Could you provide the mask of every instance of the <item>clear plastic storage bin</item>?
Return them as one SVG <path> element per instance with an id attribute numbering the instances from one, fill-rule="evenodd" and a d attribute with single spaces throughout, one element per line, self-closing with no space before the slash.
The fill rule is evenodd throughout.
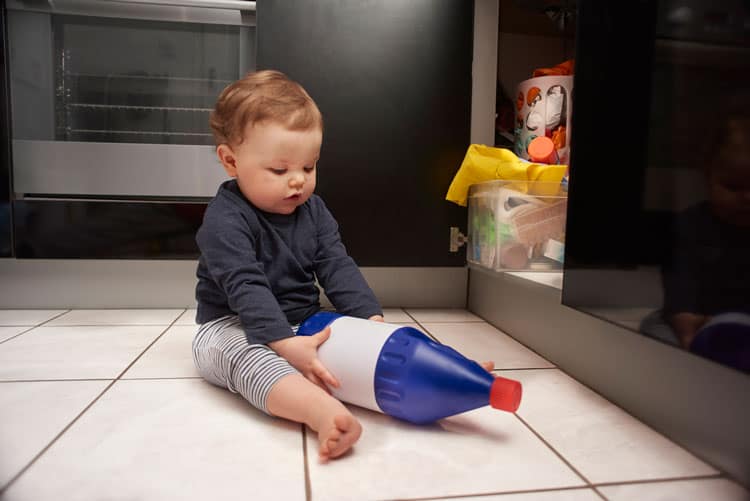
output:
<path id="1" fill-rule="evenodd" d="M 490 269 L 507 271 L 550 270 L 562 269 L 564 255 L 565 227 L 567 207 L 567 193 L 559 183 L 499 180 L 470 185 L 468 199 L 468 232 L 467 261 Z"/>

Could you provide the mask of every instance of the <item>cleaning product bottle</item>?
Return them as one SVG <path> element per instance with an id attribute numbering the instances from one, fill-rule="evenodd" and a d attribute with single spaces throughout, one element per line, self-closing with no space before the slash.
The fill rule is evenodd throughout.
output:
<path id="1" fill-rule="evenodd" d="M 553 142 L 549 137 L 544 136 L 540 136 L 534 138 L 529 144 L 527 150 L 528 155 L 531 162 L 550 164 L 559 164 L 559 158 Z"/>
<path id="2" fill-rule="evenodd" d="M 340 388 L 331 388 L 332 394 L 339 400 L 380 412 L 417 424 L 429 423 L 450 416 L 488 405 L 512 413 L 519 407 L 522 391 L 521 384 L 517 381 L 492 375 L 475 362 L 468 359 L 450 347 L 436 343 L 420 331 L 411 327 L 372 321 L 326 312 L 319 312 L 310 317 L 300 325 L 297 335 L 312 335 L 331 325 L 331 336 L 317 349 L 320 360 L 339 381 Z"/>

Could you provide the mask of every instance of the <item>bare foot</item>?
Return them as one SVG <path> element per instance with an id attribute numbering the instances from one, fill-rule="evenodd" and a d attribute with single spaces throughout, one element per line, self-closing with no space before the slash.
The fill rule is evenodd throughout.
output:
<path id="1" fill-rule="evenodd" d="M 494 368 L 494 362 L 490 361 L 484 361 L 486 362 L 481 362 L 480 364 L 486 371 L 491 372 Z"/>
<path id="2" fill-rule="evenodd" d="M 354 416 L 346 410 L 329 414 L 321 418 L 318 430 L 319 448 L 319 460 L 324 463 L 331 459 L 339 457 L 351 448 L 354 443 L 358 440 L 362 432 L 362 428 L 360 424 Z"/>

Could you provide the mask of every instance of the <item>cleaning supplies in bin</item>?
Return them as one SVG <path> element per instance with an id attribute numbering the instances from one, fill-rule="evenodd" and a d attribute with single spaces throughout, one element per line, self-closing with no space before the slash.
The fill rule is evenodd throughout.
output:
<path id="1" fill-rule="evenodd" d="M 450 201 L 462 206 L 466 206 L 469 186 L 486 181 L 497 180 L 505 180 L 527 182 L 531 181 L 544 183 L 548 185 L 559 185 L 568 167 L 564 165 L 550 165 L 539 163 L 531 163 L 520 158 L 509 149 L 492 147 L 478 144 L 471 144 L 468 149 L 460 167 L 451 184 L 446 195 L 446 200 Z"/>
<path id="2" fill-rule="evenodd" d="M 570 128 L 572 113 L 572 97 L 574 60 L 569 60 L 550 68 L 543 68 L 535 70 L 532 77 L 519 83 L 517 92 L 514 134 L 515 141 L 514 150 L 519 157 L 533 161 L 531 147 L 533 141 L 540 138 L 549 138 L 554 146 L 555 156 L 558 160 L 553 163 L 568 163 L 571 137 Z"/>
<path id="3" fill-rule="evenodd" d="M 472 185 L 468 194 L 469 226 L 467 261 L 496 270 L 526 270 L 533 269 L 554 270 L 562 268 L 564 254 L 565 226 L 567 207 L 567 194 L 559 183 L 516 181 L 491 181 Z"/>
<path id="4" fill-rule="evenodd" d="M 298 329 L 297 335 L 311 335 L 331 326 L 331 336 L 317 349 L 320 360 L 340 382 L 340 388 L 331 388 L 332 394 L 340 400 L 418 424 L 428 423 L 460 413 L 489 405 L 497 409 L 515 413 L 520 403 L 522 388 L 518 381 L 494 376 L 479 365 L 448 346 L 437 343 L 418 330 L 410 327 L 361 319 L 330 312 L 319 312 L 304 321 Z"/>

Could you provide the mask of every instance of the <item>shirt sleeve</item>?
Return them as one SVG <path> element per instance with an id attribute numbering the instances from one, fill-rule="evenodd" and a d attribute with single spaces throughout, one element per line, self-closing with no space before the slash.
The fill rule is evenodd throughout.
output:
<path id="1" fill-rule="evenodd" d="M 226 296 L 229 308 L 237 314 L 247 337 L 250 343 L 266 344 L 273 341 L 293 336 L 293 332 L 271 289 L 261 263 L 256 258 L 256 238 L 244 217 L 238 213 L 231 213 L 207 211 L 203 223 L 196 236 L 196 240 L 209 274 Z"/>
<path id="2" fill-rule="evenodd" d="M 382 308 L 355 262 L 348 254 L 341 240 L 337 223 L 321 199 L 318 199 L 319 203 L 316 212 L 317 238 L 317 248 L 314 260 L 314 266 L 317 280 L 338 313 L 359 318 L 368 318 L 374 315 L 382 315 Z"/>

